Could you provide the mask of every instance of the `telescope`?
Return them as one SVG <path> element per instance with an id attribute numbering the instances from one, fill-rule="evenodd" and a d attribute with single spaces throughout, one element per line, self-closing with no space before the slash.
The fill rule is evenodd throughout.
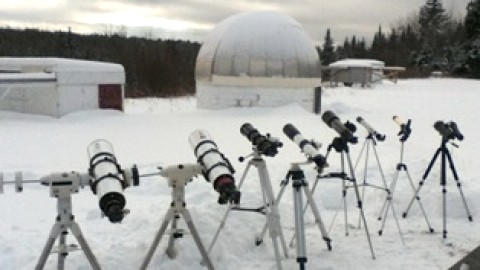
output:
<path id="1" fill-rule="evenodd" d="M 138 185 L 138 171 L 135 166 L 129 171 L 124 171 L 117 161 L 111 143 L 106 140 L 100 139 L 94 141 L 88 146 L 87 150 L 90 160 L 89 165 L 90 185 L 92 192 L 98 196 L 99 200 L 99 205 L 102 212 L 113 223 L 121 222 L 128 210 L 124 209 L 126 201 L 122 191 L 131 184 Z"/>
<path id="2" fill-rule="evenodd" d="M 456 123 L 452 121 L 446 123 L 442 121 L 438 121 L 434 123 L 434 127 L 446 141 L 450 140 L 451 139 L 457 139 L 461 142 L 464 138 L 463 134 L 460 131 Z"/>
<path id="3" fill-rule="evenodd" d="M 322 116 L 322 120 L 331 128 L 335 130 L 340 136 L 342 140 L 349 142 L 353 144 L 356 144 L 358 140 L 356 139 L 358 138 L 353 135 L 353 132 L 355 132 L 356 128 L 354 124 L 347 121 L 344 125 L 337 116 L 331 111 L 326 111 Z"/>
<path id="4" fill-rule="evenodd" d="M 400 130 L 398 134 L 400 137 L 401 135 L 400 140 L 401 142 L 405 142 L 407 140 L 411 133 L 411 119 L 408 120 L 407 123 L 405 123 L 397 116 L 393 116 L 393 121 L 399 125 L 400 126 Z"/>
<path id="5" fill-rule="evenodd" d="M 321 170 L 328 165 L 325 157 L 318 152 L 319 145 L 312 141 L 306 140 L 298 130 L 296 127 L 289 123 L 283 127 L 283 131 L 287 137 L 298 145 L 301 150 L 305 155 L 309 161 L 313 161 L 317 166 L 319 170 Z"/>
<path id="6" fill-rule="evenodd" d="M 198 129 L 191 133 L 189 137 L 189 142 L 194 151 L 197 161 L 203 168 L 203 174 L 206 180 L 213 183 L 213 187 L 219 194 L 218 203 L 223 204 L 230 203 L 239 204 L 240 200 L 241 194 L 237 189 L 235 185 L 235 180 L 233 176 L 234 170 L 228 159 L 218 150 L 217 146 L 207 131 Z"/>
<path id="7" fill-rule="evenodd" d="M 269 133 L 268 135 L 263 135 L 249 123 L 244 123 L 240 129 L 241 134 L 245 136 L 254 146 L 258 152 L 267 156 L 274 157 L 278 152 L 278 148 L 282 147 L 283 145 L 278 139 L 270 137 Z"/>
<path id="8" fill-rule="evenodd" d="M 384 141 L 386 137 L 386 136 L 379 133 L 361 117 L 359 115 L 356 120 L 356 121 L 364 127 L 368 131 L 369 135 L 374 136 L 379 141 Z"/>

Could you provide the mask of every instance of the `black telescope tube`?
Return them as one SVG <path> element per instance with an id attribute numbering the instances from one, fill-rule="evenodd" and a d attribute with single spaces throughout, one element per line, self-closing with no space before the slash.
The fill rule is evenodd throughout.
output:
<path id="1" fill-rule="evenodd" d="M 449 125 L 454 135 L 458 140 L 462 141 L 464 139 L 464 135 L 462 134 L 458 128 L 457 124 L 453 121 L 449 123 Z"/>
<path id="2" fill-rule="evenodd" d="M 434 123 L 434 127 L 440 134 L 442 136 L 447 139 L 453 138 L 452 137 L 452 132 L 448 126 L 442 121 L 438 121 Z"/>
<path id="3" fill-rule="evenodd" d="M 350 142 L 355 143 L 356 143 L 356 139 L 353 135 L 351 131 L 346 127 L 332 111 L 326 111 L 322 116 L 322 120 L 331 128 L 335 130 L 342 138 Z"/>
<path id="4" fill-rule="evenodd" d="M 294 137 L 300 133 L 291 123 L 287 124 L 283 127 L 283 131 L 287 136 L 290 140 L 294 140 Z"/>

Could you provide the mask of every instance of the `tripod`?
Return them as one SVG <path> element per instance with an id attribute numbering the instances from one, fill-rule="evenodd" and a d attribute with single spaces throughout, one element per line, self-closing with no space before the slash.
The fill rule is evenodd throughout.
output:
<path id="1" fill-rule="evenodd" d="M 375 259 L 375 256 L 365 216 L 364 214 L 362 202 L 356 181 L 353 167 L 351 159 L 349 152 L 348 142 L 341 137 L 336 137 L 328 147 L 326 157 L 328 157 L 332 149 L 335 149 L 336 152 L 340 153 L 341 161 L 341 172 L 336 172 L 330 173 L 323 175 L 317 176 L 317 181 L 321 178 L 338 178 L 342 179 L 342 198 L 344 209 L 345 231 L 345 236 L 349 234 L 348 224 L 347 203 L 346 199 L 347 193 L 347 189 L 353 186 L 347 186 L 346 181 L 352 182 L 355 193 L 357 200 L 357 206 L 360 211 L 360 216 L 365 228 L 365 231 L 369 245 L 371 253 L 373 259 Z M 345 171 L 345 159 L 347 160 L 347 164 L 350 172 L 350 176 L 349 177 Z M 332 221 L 332 226 L 335 219 L 335 217 Z"/>
<path id="2" fill-rule="evenodd" d="M 359 155 L 355 165 L 355 170 L 363 154 L 365 149 L 365 163 L 363 173 L 363 182 L 360 186 L 362 187 L 362 201 L 364 201 L 365 191 L 365 187 L 371 187 L 385 191 L 387 194 L 387 198 L 391 196 L 391 192 L 387 185 L 383 171 L 381 165 L 379 156 L 376 147 L 378 142 L 373 133 L 369 132 L 369 134 L 366 138 Z M 382 186 L 373 185 L 367 182 L 368 167 L 370 147 L 372 149 L 375 156 L 377 166 L 381 176 L 383 184 L 383 188 Z M 394 206 L 391 204 L 388 205 L 391 207 L 400 236 L 403 244 L 405 245 L 403 236 L 398 220 Z M 379 235 L 382 235 L 385 222 L 382 222 L 382 228 L 378 232 Z M 362 227 L 361 226 L 361 216 L 359 216 L 358 228 Z M 381 211 L 383 213 L 383 205 Z"/>
<path id="3" fill-rule="evenodd" d="M 262 154 L 256 149 L 254 149 L 253 156 L 249 161 L 246 167 L 238 186 L 238 189 L 240 189 L 251 167 L 254 166 L 257 170 L 262 191 L 263 202 L 263 206 L 255 209 L 245 208 L 241 208 L 237 206 L 230 206 L 225 214 L 208 249 L 208 253 L 210 253 L 219 235 L 225 224 L 227 218 L 231 210 L 257 212 L 266 215 L 266 223 L 269 231 L 269 235 L 273 243 L 277 267 L 278 269 L 282 269 L 282 265 L 280 259 L 280 255 L 278 243 L 279 239 L 286 259 L 288 257 L 288 253 L 285 241 L 280 222 L 280 215 L 279 215 L 277 202 L 275 201 L 268 171 L 265 160 L 262 158 Z M 257 246 L 263 242 L 263 237 L 257 236 L 256 241 Z"/>
<path id="4" fill-rule="evenodd" d="M 399 163 L 397 163 L 396 167 L 396 171 L 394 175 L 393 180 L 390 185 L 389 191 L 390 191 L 385 199 L 379 214 L 378 220 L 382 220 L 382 225 L 379 231 L 380 236 L 383 231 L 390 208 L 392 208 L 392 211 L 396 219 L 396 214 L 395 214 L 392 202 L 393 202 L 393 194 L 396 188 L 396 185 L 400 175 L 400 172 L 404 171 L 409 181 L 411 188 L 415 193 L 415 188 L 407 166 L 404 162 L 404 146 L 405 140 L 401 140 L 400 159 Z M 430 232 L 433 234 L 434 230 L 431 226 L 419 196 L 415 196 L 415 197 L 423 215 Z M 405 218 L 406 214 L 404 213 L 403 217 Z"/>
<path id="5" fill-rule="evenodd" d="M 66 245 L 66 239 L 69 229 L 75 237 L 93 269 L 100 270 L 100 266 L 84 237 L 79 226 L 75 221 L 72 212 L 72 207 L 71 194 L 78 192 L 78 187 L 88 184 L 88 176 L 81 175 L 76 173 L 66 173 L 64 174 L 54 174 L 46 178 L 42 178 L 41 183 L 50 186 L 50 195 L 57 198 L 57 217 L 55 222 L 51 229 L 49 237 L 43 250 L 35 268 L 37 270 L 43 269 L 50 253 L 52 253 L 52 249 L 54 244 L 57 239 L 59 244 L 57 248 L 54 252 L 58 253 L 58 264 L 57 269 L 64 270 L 65 259 L 69 252 L 79 248 L 75 245 Z"/>
<path id="6" fill-rule="evenodd" d="M 190 213 L 186 207 L 185 198 L 185 187 L 192 178 L 197 175 L 202 173 L 202 167 L 197 164 L 187 164 L 185 165 L 176 165 L 161 169 L 160 174 L 169 179 L 169 185 L 172 189 L 172 202 L 148 252 L 140 268 L 141 269 L 146 269 L 157 247 L 166 231 L 168 225 L 171 221 L 171 232 L 166 251 L 166 254 L 172 259 L 176 257 L 177 253 L 174 245 L 175 243 L 175 239 L 183 237 L 183 230 L 178 228 L 177 227 L 177 222 L 181 215 L 182 216 L 189 229 L 202 256 L 203 262 L 209 270 L 215 269 L 202 243 L 198 233 L 194 225 Z"/>
<path id="7" fill-rule="evenodd" d="M 277 206 L 291 178 L 292 182 L 292 186 L 294 202 L 295 224 L 295 236 L 297 247 L 297 261 L 299 264 L 300 270 L 304 270 L 307 261 L 306 252 L 306 244 L 304 228 L 305 228 L 304 221 L 304 212 L 302 212 L 303 203 L 303 199 L 301 191 L 302 189 L 307 199 L 308 204 L 309 204 L 315 219 L 315 221 L 321 233 L 323 239 L 326 243 L 328 250 L 331 250 L 331 240 L 321 218 L 320 213 L 308 187 L 308 182 L 306 181 L 304 173 L 300 166 L 311 163 L 309 162 L 305 163 L 292 163 L 285 179 L 281 183 L 281 188 L 275 201 Z M 268 224 L 265 224 L 260 238 L 263 238 Z"/>
<path id="8" fill-rule="evenodd" d="M 414 199 L 420 200 L 418 195 L 434 164 L 439 155 L 441 154 L 440 185 L 442 186 L 442 190 L 443 220 L 443 238 L 447 238 L 446 205 L 446 166 L 448 161 L 450 168 L 458 187 L 466 212 L 468 220 L 472 223 L 473 219 L 466 202 L 461 186 L 451 155 L 446 145 L 449 140 L 449 137 L 442 137 L 442 141 L 440 146 L 435 153 L 424 174 L 415 193 L 403 215 L 406 217 L 408 212 L 410 209 Z"/>

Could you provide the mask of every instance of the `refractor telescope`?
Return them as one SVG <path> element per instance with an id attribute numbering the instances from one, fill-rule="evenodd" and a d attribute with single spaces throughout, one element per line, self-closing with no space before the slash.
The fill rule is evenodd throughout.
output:
<path id="1" fill-rule="evenodd" d="M 369 135 L 370 136 L 374 136 L 377 140 L 378 141 L 384 141 L 386 137 L 386 136 L 381 134 L 374 129 L 370 124 L 365 121 L 362 117 L 358 116 L 356 120 L 360 125 L 361 125 L 368 131 Z"/>
<path id="2" fill-rule="evenodd" d="M 298 145 L 301 150 L 305 155 L 309 161 L 313 161 L 317 166 L 318 170 L 322 170 L 326 165 L 327 167 L 326 158 L 318 152 L 319 145 L 311 140 L 310 141 L 305 139 L 295 126 L 289 123 L 284 126 L 283 131 L 285 135 Z"/>
<path id="3" fill-rule="evenodd" d="M 112 223 L 120 222 L 128 211 L 124 209 L 126 202 L 123 192 L 125 188 L 131 185 L 138 185 L 138 171 L 135 166 L 130 171 L 124 171 L 117 161 L 111 143 L 106 140 L 100 139 L 92 142 L 87 149 L 90 160 L 89 174 L 90 176 L 90 185 L 93 193 L 97 195 L 99 199 L 99 205 L 102 212 Z"/>
<path id="4" fill-rule="evenodd" d="M 218 203 L 221 204 L 230 203 L 239 204 L 240 200 L 241 194 L 237 189 L 235 185 L 235 180 L 233 176 L 234 170 L 228 159 L 218 150 L 217 146 L 207 131 L 203 130 L 196 130 L 189 135 L 189 142 L 194 151 L 194 153 L 197 158 L 198 163 L 203 166 L 203 174 L 206 180 L 213 183 L 213 187 L 219 194 Z"/>
<path id="5" fill-rule="evenodd" d="M 273 157 L 278 153 L 278 149 L 284 145 L 277 139 L 271 137 L 268 133 L 266 136 L 262 134 L 249 123 L 244 123 L 240 129 L 241 134 L 245 136 L 254 146 L 257 151 L 267 156 Z"/>
<path id="6" fill-rule="evenodd" d="M 457 139 L 461 141 L 465 138 L 458 128 L 457 124 L 455 122 L 451 121 L 447 123 L 446 123 L 442 121 L 438 121 L 434 123 L 434 129 L 438 131 L 445 141 L 447 141 L 451 139 Z"/>
<path id="7" fill-rule="evenodd" d="M 397 116 L 393 116 L 393 121 L 399 125 L 400 126 L 400 130 L 398 134 L 400 137 L 401 135 L 400 140 L 401 142 L 405 142 L 409 137 L 411 133 L 411 119 L 408 120 L 406 124 L 404 121 L 403 121 Z"/>
<path id="8" fill-rule="evenodd" d="M 356 131 L 356 128 L 354 124 L 348 121 L 344 124 L 340 121 L 339 117 L 336 115 L 331 111 L 326 111 L 322 116 L 322 120 L 331 128 L 335 130 L 340 136 L 340 138 L 344 140 L 353 144 L 356 144 L 358 141 L 357 137 L 352 134 Z"/>

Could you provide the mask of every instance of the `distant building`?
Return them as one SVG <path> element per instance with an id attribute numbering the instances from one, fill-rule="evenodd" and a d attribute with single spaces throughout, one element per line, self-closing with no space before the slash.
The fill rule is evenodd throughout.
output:
<path id="1" fill-rule="evenodd" d="M 122 111 L 123 106 L 125 75 L 123 66 L 117 64 L 80 60 L 56 58 L 14 58 L 0 57 L 0 110 L 8 110 L 25 113 L 40 114 L 59 117 L 74 111 L 96 109 L 114 109 Z"/>
<path id="2" fill-rule="evenodd" d="M 369 86 L 373 84 L 382 82 L 383 79 L 390 79 L 396 82 L 398 73 L 406 69 L 402 67 L 385 67 L 385 63 L 382 61 L 370 59 L 343 59 L 333 63 L 323 69 L 330 71 L 329 78 L 331 84 L 338 85 L 339 82 L 344 84 L 346 86 L 351 86 L 354 84 L 359 84 L 362 86 Z"/>
<path id="3" fill-rule="evenodd" d="M 291 17 L 275 12 L 250 12 L 232 16 L 219 23 L 208 36 L 201 47 L 196 64 L 196 75 L 198 107 L 203 108 L 247 107 L 262 106 L 278 106 L 293 102 L 297 102 L 307 110 L 314 111 L 319 108 L 320 90 L 314 91 L 315 87 L 320 85 L 320 61 L 315 47 L 301 25 Z"/>

